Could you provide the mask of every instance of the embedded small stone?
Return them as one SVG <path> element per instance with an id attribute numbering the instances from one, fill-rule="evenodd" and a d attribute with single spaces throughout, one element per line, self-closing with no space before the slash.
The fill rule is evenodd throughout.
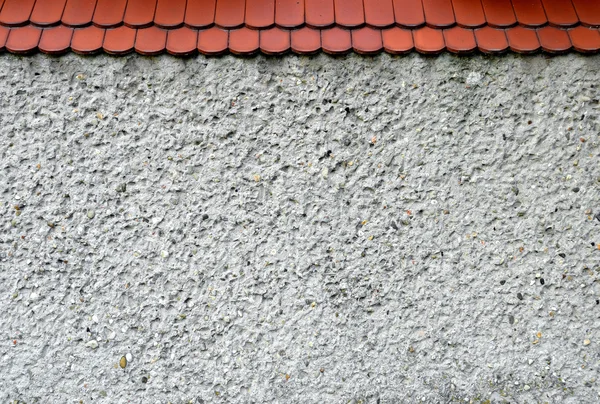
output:
<path id="1" fill-rule="evenodd" d="M 86 343 L 86 347 L 93 349 L 99 348 L 98 347 L 98 342 L 96 340 L 92 340 Z"/>
<path id="2" fill-rule="evenodd" d="M 95 217 L 95 213 L 94 210 L 90 210 L 87 212 L 87 216 L 89 219 L 93 219 Z"/>
<path id="3" fill-rule="evenodd" d="M 589 339 L 585 339 L 584 341 L 584 345 L 587 346 L 591 344 L 591 341 Z"/>
<path id="4" fill-rule="evenodd" d="M 133 358 L 131 353 L 127 353 L 125 356 L 126 359 L 128 363 L 132 361 Z"/>
<path id="5" fill-rule="evenodd" d="M 525 391 L 529 391 L 530 390 L 530 386 L 529 385 L 525 385 L 524 388 Z"/>
<path id="6" fill-rule="evenodd" d="M 126 356 L 125 356 L 121 357 L 121 358 L 119 362 L 119 366 L 123 369 L 125 369 L 127 365 L 127 361 Z"/>

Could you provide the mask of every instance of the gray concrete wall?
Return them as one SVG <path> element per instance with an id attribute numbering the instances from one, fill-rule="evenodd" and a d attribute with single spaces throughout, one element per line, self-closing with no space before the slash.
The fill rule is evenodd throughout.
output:
<path id="1" fill-rule="evenodd" d="M 34 403 L 374 403 L 425 402 L 596 403 L 600 393 L 600 260 L 599 57 L 450 56 L 358 57 L 214 58 L 37 56 L 22 58 L 0 55 L 0 401 Z"/>

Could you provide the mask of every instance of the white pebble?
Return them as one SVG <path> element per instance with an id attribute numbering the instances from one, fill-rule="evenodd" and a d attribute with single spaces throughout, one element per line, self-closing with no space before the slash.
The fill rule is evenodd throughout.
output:
<path id="1" fill-rule="evenodd" d="M 161 250 L 161 255 L 163 258 L 167 258 L 169 255 L 169 253 L 168 252 L 163 250 L 162 252 Z"/>
<path id="2" fill-rule="evenodd" d="M 98 342 L 96 340 L 92 340 L 88 342 L 87 341 L 86 346 L 89 348 L 95 349 L 98 348 Z"/>
<path id="3" fill-rule="evenodd" d="M 131 353 L 127 353 L 125 356 L 128 363 L 132 361 L 133 358 Z"/>
<path id="4" fill-rule="evenodd" d="M 525 391 L 529 391 L 530 390 L 530 386 L 529 385 L 525 385 L 524 388 Z"/>
<path id="5" fill-rule="evenodd" d="M 92 321 L 95 323 L 98 323 L 99 321 L 98 317 L 97 315 L 93 315 L 92 317 Z"/>

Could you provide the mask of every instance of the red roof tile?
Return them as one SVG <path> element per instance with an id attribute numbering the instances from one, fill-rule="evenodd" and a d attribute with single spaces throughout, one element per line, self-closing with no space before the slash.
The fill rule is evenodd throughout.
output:
<path id="1" fill-rule="evenodd" d="M 584 53 L 593 53 L 597 52 L 600 47 L 600 33 L 598 30 L 580 26 L 579 27 L 572 29 L 568 31 L 570 38 L 574 48 L 578 51 Z"/>
<path id="2" fill-rule="evenodd" d="M 232 53 L 240 55 L 249 55 L 253 54 L 257 52 L 259 48 L 259 31 L 249 29 L 245 27 L 240 29 L 230 31 L 229 36 L 229 49 Z"/>
<path id="3" fill-rule="evenodd" d="M 455 20 L 453 8 L 451 0 L 422 0 L 426 24 L 433 28 L 442 28 L 451 26 L 455 24 Z"/>
<path id="4" fill-rule="evenodd" d="M 177 28 L 183 25 L 186 12 L 186 0 L 158 0 L 155 12 L 154 24 L 165 29 Z"/>
<path id="5" fill-rule="evenodd" d="M 364 24 L 364 9 L 363 0 L 334 0 L 335 20 L 337 25 L 339 25 L 350 28 L 359 26 Z"/>
<path id="6" fill-rule="evenodd" d="M 485 53 L 500 53 L 504 51 L 508 48 L 508 43 L 506 35 L 504 30 L 489 27 L 486 27 L 475 30 L 475 35 L 479 50 Z"/>
<path id="7" fill-rule="evenodd" d="M 0 51 L 4 51 L 5 49 L 6 43 L 10 29 L 5 27 L 0 26 Z"/>
<path id="8" fill-rule="evenodd" d="M 216 3 L 215 24 L 223 28 L 236 28 L 244 25 L 245 9 L 245 0 L 218 0 Z"/>
<path id="9" fill-rule="evenodd" d="M 307 27 L 291 32 L 291 46 L 292 50 L 296 53 L 303 54 L 311 54 L 317 52 L 321 49 L 321 34 L 319 30 L 312 29 Z"/>
<path id="10" fill-rule="evenodd" d="M 556 28 L 551 26 L 549 26 L 538 29 L 538 35 L 542 49 L 548 52 L 553 53 L 562 53 L 567 51 L 571 48 L 572 44 L 569 36 L 567 31 Z"/>
<path id="11" fill-rule="evenodd" d="M 277 0 L 275 11 L 275 24 L 283 28 L 293 28 L 301 26 L 304 22 L 304 0 Z"/>
<path id="12" fill-rule="evenodd" d="M 42 26 L 46 26 L 58 24 L 60 22 L 65 8 L 66 0 L 37 0 L 30 17 L 30 22 L 35 25 Z"/>
<path id="13" fill-rule="evenodd" d="M 520 25 L 533 27 L 545 25 L 548 21 L 544 9 L 540 0 L 512 0 L 513 7 L 518 21 Z"/>
<path id="14" fill-rule="evenodd" d="M 571 26 L 576 25 L 579 21 L 577 14 L 571 2 L 563 0 L 541 0 L 550 24 L 557 26 Z"/>
<path id="15" fill-rule="evenodd" d="M 11 52 L 19 54 L 27 54 L 35 51 L 38 45 L 41 35 L 42 29 L 32 26 L 27 26 L 19 29 L 11 29 L 6 44 L 6 48 Z"/>
<path id="16" fill-rule="evenodd" d="M 516 26 L 507 30 L 506 31 L 508 41 L 510 49 L 515 52 L 527 54 L 536 52 L 540 49 L 540 45 L 536 30 L 534 29 L 524 28 L 520 26 Z"/>
<path id="17" fill-rule="evenodd" d="M 139 30 L 138 29 L 134 47 L 136 52 L 145 55 L 156 55 L 162 53 L 165 49 L 166 45 L 167 31 L 155 26 Z"/>
<path id="18" fill-rule="evenodd" d="M 514 12 L 511 0 L 481 0 L 486 17 L 487 25 L 500 28 L 514 25 L 517 21 Z"/>
<path id="19" fill-rule="evenodd" d="M 382 50 L 383 46 L 381 30 L 368 27 L 357 29 L 352 31 L 352 43 L 354 51 L 360 54 L 377 54 Z"/>
<path id="20" fill-rule="evenodd" d="M 62 17 L 62 23 L 65 25 L 75 27 L 87 26 L 92 20 L 96 6 L 97 0 L 67 0 L 65 8 Z"/>
<path id="21" fill-rule="evenodd" d="M 16 26 L 29 24 L 28 23 L 36 0 L 5 0 L 4 4 L 0 13 L 0 24 L 7 26 Z"/>
<path id="22" fill-rule="evenodd" d="M 47 28 L 43 30 L 38 47 L 41 52 L 56 55 L 65 53 L 70 49 L 72 36 L 73 36 L 73 29 L 65 26 L 59 26 L 55 27 Z"/>
<path id="23" fill-rule="evenodd" d="M 70 50 L 85 54 L 104 49 L 107 53 L 120 54 L 134 50 L 143 55 L 166 53 L 188 55 L 196 52 L 211 55 L 229 52 L 245 55 L 260 51 L 266 54 L 280 54 L 289 51 L 305 54 L 321 51 L 336 54 L 352 51 L 368 55 L 384 51 L 395 54 L 416 50 L 423 53 L 438 53 L 445 50 L 456 53 L 471 52 L 476 49 L 486 53 L 497 53 L 509 49 L 515 52 L 532 53 L 540 49 L 556 54 L 572 49 L 586 54 L 600 51 L 600 0 L 0 0 L 0 50 L 26 54 L 38 50 L 49 53 L 61 53 Z"/>
<path id="24" fill-rule="evenodd" d="M 482 26 L 486 24 L 486 20 L 481 0 L 452 0 L 455 15 L 457 24 L 463 27 L 473 28 Z"/>
<path id="25" fill-rule="evenodd" d="M 94 26 L 84 27 L 85 28 L 75 29 L 74 31 L 71 43 L 71 49 L 75 52 L 81 54 L 92 54 L 98 52 L 102 47 L 104 40 L 106 30 Z"/>
<path id="26" fill-rule="evenodd" d="M 154 21 L 155 12 L 157 0 L 128 0 L 124 18 L 125 25 L 134 28 L 144 28 L 152 25 Z"/>
<path id="27" fill-rule="evenodd" d="M 477 49 L 477 46 L 474 35 L 473 30 L 460 27 L 452 27 L 454 28 L 447 29 L 443 31 L 446 45 L 446 49 L 451 52 L 461 54 L 469 53 Z"/>
<path id="28" fill-rule="evenodd" d="M 389 27 L 395 24 L 394 8 L 392 0 L 364 0 L 364 8 L 366 24 L 373 27 Z"/>
<path id="29" fill-rule="evenodd" d="M 275 23 L 275 0 L 246 0 L 245 22 L 247 27 L 258 29 L 272 27 Z"/>
<path id="30" fill-rule="evenodd" d="M 318 28 L 331 26 L 335 24 L 334 5 L 333 0 L 305 0 L 305 20 L 307 25 L 311 27 Z"/>
<path id="31" fill-rule="evenodd" d="M 444 50 L 445 46 L 445 42 L 442 30 L 437 30 L 429 27 L 425 27 L 413 31 L 414 43 L 416 50 L 421 53 L 428 54 L 435 54 L 439 53 Z"/>
<path id="32" fill-rule="evenodd" d="M 409 52 L 414 49 L 414 44 L 412 32 L 413 31 L 397 27 L 393 27 L 382 31 L 383 44 L 385 51 L 391 54 L 403 54 Z"/>
<path id="33" fill-rule="evenodd" d="M 200 31 L 198 35 L 198 41 L 197 48 L 199 52 L 208 55 L 218 55 L 227 52 L 229 41 L 229 32 L 216 27 L 214 27 L 207 30 Z"/>
<path id="34" fill-rule="evenodd" d="M 193 54 L 197 52 L 198 32 L 187 27 L 183 27 L 168 31 L 166 47 L 169 54 L 180 56 L 185 56 Z"/>
<path id="35" fill-rule="evenodd" d="M 279 55 L 289 51 L 291 45 L 290 32 L 289 30 L 284 30 L 276 27 L 266 30 L 260 31 L 260 49 L 264 54 L 273 55 Z"/>
<path id="36" fill-rule="evenodd" d="M 321 31 L 322 41 L 322 48 L 324 52 L 331 54 L 344 54 L 348 52 L 352 47 L 351 34 L 349 30 L 342 29 L 338 27 L 336 27 L 329 29 Z"/>
<path id="37" fill-rule="evenodd" d="M 106 28 L 116 27 L 122 24 L 127 2 L 127 0 L 98 0 L 97 3 L 92 21 L 97 27 Z"/>
<path id="38" fill-rule="evenodd" d="M 186 25 L 192 28 L 203 28 L 212 26 L 214 24 L 215 20 L 216 0 L 187 0 L 186 12 L 184 21 Z"/>
<path id="39" fill-rule="evenodd" d="M 137 30 L 131 28 L 126 26 L 122 26 L 117 28 L 107 30 L 104 39 L 103 48 L 108 54 L 122 55 L 131 52 L 134 48 Z"/>
<path id="40" fill-rule="evenodd" d="M 596 0 L 572 0 L 574 6 L 579 17 L 581 23 L 588 26 L 595 27 L 600 27 L 600 3 Z"/>

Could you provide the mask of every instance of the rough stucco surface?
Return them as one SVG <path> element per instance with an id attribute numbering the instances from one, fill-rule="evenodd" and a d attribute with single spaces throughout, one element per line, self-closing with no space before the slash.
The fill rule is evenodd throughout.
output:
<path id="1" fill-rule="evenodd" d="M 318 57 L 188 59 L 127 57 L 18 57 L 0 56 L 0 364 L 0 401 L 34 403 L 247 403 L 506 402 L 591 403 L 599 401 L 600 333 L 600 173 L 599 101 L 600 57 L 430 57 Z M 123 370 L 118 363 L 128 353 L 130 360 Z"/>

